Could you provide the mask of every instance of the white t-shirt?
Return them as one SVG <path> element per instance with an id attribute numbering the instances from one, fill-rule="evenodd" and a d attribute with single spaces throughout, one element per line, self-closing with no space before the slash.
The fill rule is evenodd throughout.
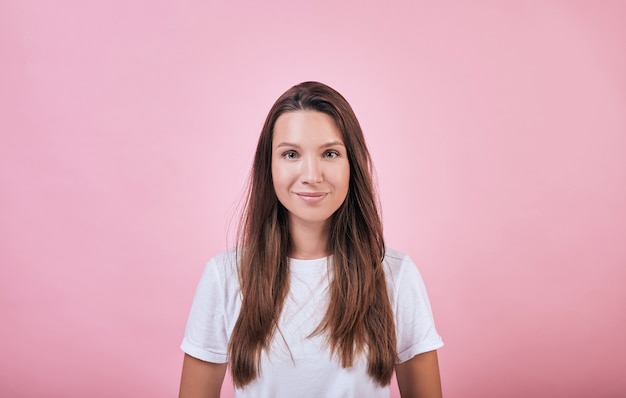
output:
<path id="1" fill-rule="evenodd" d="M 312 260 L 290 259 L 290 292 L 286 298 L 279 322 L 279 329 L 275 334 L 268 353 L 264 351 L 261 358 L 261 373 L 253 382 L 240 389 L 235 389 L 235 397 L 268 397 L 389 397 L 389 387 L 382 387 L 368 376 L 366 357 L 360 356 L 351 368 L 342 368 L 336 357 L 331 357 L 323 336 L 317 335 L 309 337 L 321 322 L 328 304 L 328 275 L 327 258 Z M 235 260 L 235 252 L 231 250 L 220 254 L 210 260 L 205 269 L 198 286 L 189 316 L 181 349 L 191 356 L 208 362 L 226 363 L 228 342 L 241 307 L 240 290 Z M 415 265 L 407 255 L 387 248 L 384 261 L 388 291 L 396 322 L 398 362 L 403 362 L 418 354 L 440 348 L 443 343 L 435 328 L 428 297 L 421 277 Z"/>

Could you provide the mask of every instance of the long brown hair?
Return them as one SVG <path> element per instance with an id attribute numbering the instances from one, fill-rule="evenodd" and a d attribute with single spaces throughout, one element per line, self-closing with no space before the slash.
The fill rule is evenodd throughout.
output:
<path id="1" fill-rule="evenodd" d="M 259 138 L 250 178 L 248 192 L 240 224 L 238 254 L 239 274 L 242 296 L 242 306 L 230 339 L 228 349 L 232 377 L 236 386 L 242 387 L 254 380 L 258 375 L 262 350 L 268 349 L 275 332 L 289 286 L 289 260 L 290 244 L 287 211 L 278 200 L 274 190 L 271 169 L 273 128 L 279 116 L 287 112 L 306 110 L 322 112 L 332 117 L 340 130 L 347 152 L 350 168 L 349 190 L 345 201 L 332 216 L 327 251 L 332 256 L 329 306 L 321 323 L 313 334 L 322 333 L 326 335 L 332 354 L 338 357 L 343 368 L 352 366 L 357 355 L 367 352 L 368 374 L 381 385 L 389 384 L 397 356 L 395 324 L 383 270 L 384 244 L 381 221 L 375 196 L 372 178 L 372 164 L 359 122 L 349 104 L 341 94 L 326 85 L 315 82 L 305 82 L 291 88 L 276 101 L 266 119 Z"/>

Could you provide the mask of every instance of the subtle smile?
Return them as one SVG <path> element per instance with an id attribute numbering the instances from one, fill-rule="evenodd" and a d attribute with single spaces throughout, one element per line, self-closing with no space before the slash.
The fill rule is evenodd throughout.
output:
<path id="1" fill-rule="evenodd" d="M 295 194 L 305 202 L 309 204 L 314 204 L 319 202 L 324 199 L 327 194 L 328 193 L 320 192 L 295 192 Z"/>

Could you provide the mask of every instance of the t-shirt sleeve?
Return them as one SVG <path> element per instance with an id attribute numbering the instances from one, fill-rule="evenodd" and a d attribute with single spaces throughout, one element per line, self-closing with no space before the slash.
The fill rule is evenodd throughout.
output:
<path id="1" fill-rule="evenodd" d="M 181 348 L 186 354 L 204 361 L 216 363 L 227 363 L 227 356 L 228 336 L 225 315 L 225 276 L 221 273 L 217 262 L 213 258 L 207 264 L 197 287 L 188 319 Z"/>
<path id="2" fill-rule="evenodd" d="M 437 349 L 443 346 L 443 341 L 436 329 L 428 296 L 423 280 L 416 266 L 409 257 L 405 255 L 397 280 L 396 316 L 397 336 L 397 347 L 399 363 L 404 362 L 419 354 Z"/>

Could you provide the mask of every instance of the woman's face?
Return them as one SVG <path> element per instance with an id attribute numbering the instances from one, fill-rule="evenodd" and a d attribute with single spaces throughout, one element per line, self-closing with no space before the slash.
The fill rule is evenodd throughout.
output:
<path id="1" fill-rule="evenodd" d="M 295 111 L 282 114 L 275 122 L 272 146 L 272 173 L 274 189 L 281 204 L 288 210 L 290 226 L 294 226 L 307 224 L 324 226 L 332 215 L 343 203 L 348 193 L 350 170 L 346 149 L 339 129 L 332 118 L 327 114 L 315 111 Z"/>

